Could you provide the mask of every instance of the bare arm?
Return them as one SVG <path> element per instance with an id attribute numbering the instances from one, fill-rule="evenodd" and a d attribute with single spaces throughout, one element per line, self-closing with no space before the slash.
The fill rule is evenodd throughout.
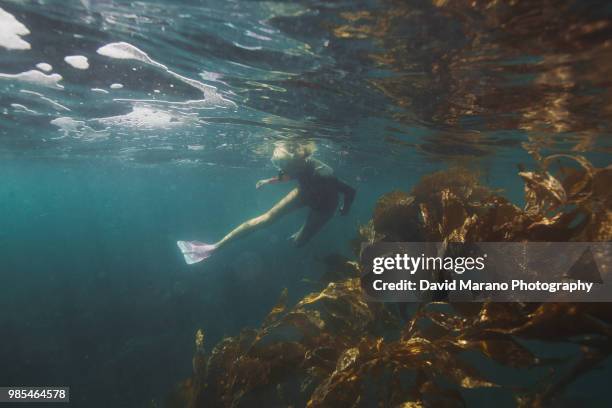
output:
<path id="1" fill-rule="evenodd" d="M 243 236 L 275 221 L 284 215 L 297 207 L 299 190 L 295 188 L 282 199 L 267 212 L 259 216 L 249 220 L 243 223 L 226 235 L 225 237 L 215 244 L 216 249 L 230 241 Z"/>
<path id="2" fill-rule="evenodd" d="M 265 185 L 270 184 L 272 184 L 280 182 L 279 178 L 278 177 L 274 177 L 272 178 L 259 180 L 256 184 L 256 188 L 258 189 Z"/>
<path id="3" fill-rule="evenodd" d="M 273 184 L 288 181 L 291 179 L 287 176 L 278 176 L 273 178 L 265 179 L 261 180 L 256 183 L 256 188 L 258 189 L 267 184 Z"/>

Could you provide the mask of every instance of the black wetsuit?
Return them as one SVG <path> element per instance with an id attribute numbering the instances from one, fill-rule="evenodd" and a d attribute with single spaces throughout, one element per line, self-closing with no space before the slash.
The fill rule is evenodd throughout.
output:
<path id="1" fill-rule="evenodd" d="M 311 208 L 307 220 L 300 230 L 294 236 L 295 243 L 298 247 L 304 244 L 315 234 L 320 230 L 323 226 L 335 213 L 338 203 L 338 197 L 339 193 L 343 194 L 343 204 L 340 211 L 342 215 L 347 214 L 357 191 L 331 174 L 331 169 L 322 163 L 314 159 L 309 159 L 306 166 L 292 177 L 297 180 L 299 187 L 299 192 L 297 205 Z M 325 169 L 330 169 L 326 173 Z"/>

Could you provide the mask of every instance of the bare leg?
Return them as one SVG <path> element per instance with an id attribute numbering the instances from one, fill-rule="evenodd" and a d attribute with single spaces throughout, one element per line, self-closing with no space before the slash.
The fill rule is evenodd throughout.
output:
<path id="1" fill-rule="evenodd" d="M 323 212 L 319 211 L 311 210 L 306 221 L 299 231 L 292 237 L 296 246 L 301 247 L 311 239 L 333 216 L 335 212 L 335 206 L 332 210 Z"/>
<path id="2" fill-rule="evenodd" d="M 215 244 L 214 243 L 216 249 L 230 241 L 243 236 L 275 221 L 292 210 L 296 209 L 301 205 L 298 199 L 299 189 L 295 188 L 267 212 L 259 216 L 249 220 L 243 223 L 225 236 L 225 237 Z"/>

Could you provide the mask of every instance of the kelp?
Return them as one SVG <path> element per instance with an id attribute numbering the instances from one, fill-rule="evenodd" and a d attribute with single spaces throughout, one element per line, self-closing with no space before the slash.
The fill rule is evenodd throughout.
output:
<path id="1" fill-rule="evenodd" d="M 414 206 L 414 197 L 409 196 L 405 193 L 398 191 L 394 191 L 383 196 L 379 199 L 374 210 L 371 227 L 375 231 L 384 231 L 385 239 L 396 241 L 410 241 L 412 237 L 419 233 L 418 224 L 415 223 L 416 208 Z M 374 236 L 375 241 L 377 236 Z"/>
<path id="2" fill-rule="evenodd" d="M 524 183 L 526 205 L 521 209 L 493 190 L 479 184 L 477 176 L 468 170 L 459 168 L 438 172 L 425 176 L 409 193 L 395 192 L 383 196 L 377 203 L 372 223 L 360 229 L 360 241 L 372 243 L 372 239 L 386 241 L 436 241 L 463 242 L 578 241 L 586 242 L 609 241 L 612 237 L 612 191 L 609 187 L 612 183 L 612 165 L 605 168 L 594 168 L 583 156 L 552 155 L 541 159 L 540 168 L 534 171 L 522 171 L 518 173 Z M 554 174 L 550 168 L 554 163 L 558 168 Z M 561 163 L 562 159 L 570 163 Z"/>
<path id="3" fill-rule="evenodd" d="M 404 322 L 389 304 L 367 302 L 361 291 L 358 263 L 338 256 L 323 259 L 328 269 L 322 280 L 323 288 L 308 295 L 290 307 L 286 289 L 259 328 L 243 330 L 239 335 L 223 339 L 207 354 L 204 349 L 204 332 L 197 331 L 192 376 L 179 385 L 166 402 L 168 407 L 372 407 L 463 407 L 467 405 L 466 390 L 488 389 L 488 398 L 496 393 L 514 396 L 517 407 L 549 407 L 577 378 L 594 369 L 612 353 L 612 304 L 566 303 L 424 303 Z M 610 240 L 610 190 L 612 172 L 610 168 L 596 168 L 583 157 L 553 156 L 541 159 L 538 169 L 518 172 L 525 185 L 526 205 L 520 208 L 479 182 L 478 176 L 462 168 L 427 175 L 408 193 L 396 191 L 382 196 L 374 209 L 372 220 L 361 228 L 356 243 L 420 238 L 425 241 L 532 241 L 558 239 L 573 241 Z M 478 368 L 485 360 L 518 372 L 544 366 L 547 371 L 530 386 L 519 386 Z M 540 356 L 532 341 L 575 346 L 567 356 L 552 358 Z"/>

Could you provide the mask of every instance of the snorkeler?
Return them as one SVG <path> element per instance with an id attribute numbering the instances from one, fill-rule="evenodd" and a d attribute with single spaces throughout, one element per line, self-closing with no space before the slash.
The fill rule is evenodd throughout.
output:
<path id="1" fill-rule="evenodd" d="M 216 250 L 231 241 L 272 223 L 293 210 L 307 206 L 310 210 L 304 225 L 291 238 L 296 246 L 300 247 L 310 240 L 334 215 L 337 207 L 339 194 L 343 194 L 343 202 L 340 208 L 340 215 L 347 215 L 355 196 L 355 189 L 344 183 L 334 176 L 331 168 L 325 164 L 311 157 L 315 149 L 313 144 L 300 144 L 278 143 L 273 153 L 272 162 L 279 170 L 279 176 L 257 182 L 256 188 L 260 189 L 263 185 L 294 180 L 299 184 L 267 212 L 243 223 L 229 233 L 218 242 L 214 244 L 208 244 L 196 241 L 178 241 L 177 244 L 182 252 L 187 263 L 191 264 L 199 262 L 207 258 Z"/>

